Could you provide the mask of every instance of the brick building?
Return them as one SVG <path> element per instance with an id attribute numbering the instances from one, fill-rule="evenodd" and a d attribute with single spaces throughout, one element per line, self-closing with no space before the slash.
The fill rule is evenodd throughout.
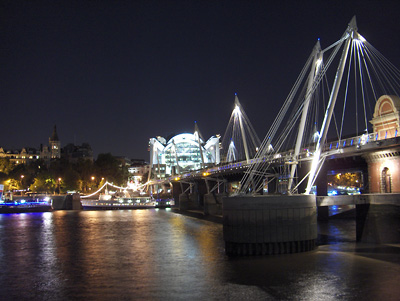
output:
<path id="1" fill-rule="evenodd" d="M 368 163 L 369 185 L 369 193 L 400 193 L 400 149 L 397 145 L 392 148 L 387 149 L 382 151 L 374 152 L 364 156 Z M 373 130 L 377 136 L 377 140 L 388 139 L 397 137 L 398 135 L 400 119 L 400 99 L 398 96 L 386 95 L 382 95 L 376 103 L 373 118 L 370 122 L 373 126 Z"/>

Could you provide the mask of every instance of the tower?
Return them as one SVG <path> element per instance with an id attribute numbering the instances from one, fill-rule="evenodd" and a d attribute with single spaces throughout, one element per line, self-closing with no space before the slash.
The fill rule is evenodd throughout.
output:
<path id="1" fill-rule="evenodd" d="M 60 158 L 61 156 L 61 144 L 58 137 L 56 127 L 56 125 L 55 125 L 51 136 L 49 139 L 49 144 L 51 156 L 51 159 Z"/>

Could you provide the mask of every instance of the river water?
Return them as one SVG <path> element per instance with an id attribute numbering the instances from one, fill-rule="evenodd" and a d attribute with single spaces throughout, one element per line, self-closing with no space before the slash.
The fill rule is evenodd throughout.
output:
<path id="1" fill-rule="evenodd" d="M 94 211 L 61 211 L 38 213 L 0 214 L 0 300 L 203 300 L 400 300 L 400 244 L 390 245 L 355 244 L 355 220 L 337 220 L 319 224 L 319 246 L 315 251 L 297 254 L 256 257 L 240 257 L 230 258 L 225 255 L 221 224 L 176 213 L 170 210 L 146 210 Z"/>

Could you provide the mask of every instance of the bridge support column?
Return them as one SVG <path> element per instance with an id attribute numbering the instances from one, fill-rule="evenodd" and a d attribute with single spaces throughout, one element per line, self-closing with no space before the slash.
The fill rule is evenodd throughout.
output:
<path id="1" fill-rule="evenodd" d="M 382 244 L 389 243 L 400 243 L 400 199 L 394 200 L 393 204 L 376 204 L 376 200 L 382 199 L 386 203 L 388 203 L 388 199 L 393 196 L 388 194 L 386 195 L 380 195 L 374 196 L 375 200 L 371 200 L 371 204 L 360 204 L 356 205 L 356 218 L 357 222 L 356 227 L 356 231 L 357 241 L 361 242 Z"/>
<path id="2" fill-rule="evenodd" d="M 56 196 L 52 197 L 52 208 L 55 210 L 82 210 L 83 208 L 81 202 L 80 195 L 76 193 L 71 195 L 71 194 L 63 196 Z"/>
<path id="3" fill-rule="evenodd" d="M 268 194 L 274 194 L 278 192 L 278 180 L 276 176 L 275 178 L 274 178 L 270 181 L 269 181 L 267 185 L 268 185 Z"/>
<path id="4" fill-rule="evenodd" d="M 211 215 L 215 216 L 218 215 L 222 215 L 222 206 L 223 198 L 227 197 L 227 194 L 207 193 L 209 194 L 204 195 L 204 214 L 207 215 Z"/>
<path id="5" fill-rule="evenodd" d="M 318 175 L 316 182 L 316 192 L 318 196 L 327 196 L 328 194 L 328 181 L 326 163 L 325 166 L 322 167 Z"/>
<path id="6" fill-rule="evenodd" d="M 192 192 L 194 193 L 183 193 L 179 195 L 179 209 L 183 211 L 188 210 L 200 210 L 199 203 L 199 194 L 196 192 Z"/>
<path id="7" fill-rule="evenodd" d="M 297 195 L 277 196 L 265 195 L 263 196 L 248 196 L 228 197 L 223 199 L 223 232 L 225 244 L 225 250 L 228 255 L 256 255 L 275 254 L 294 253 L 314 250 L 317 236 L 317 225 L 316 200 L 314 195 Z"/>
<path id="8" fill-rule="evenodd" d="M 179 182 L 171 182 L 171 191 L 172 197 L 174 200 L 176 208 L 177 207 L 179 207 L 180 201 L 180 195 L 182 192 L 181 186 Z"/>
<path id="9" fill-rule="evenodd" d="M 327 196 L 328 194 L 328 189 L 327 164 L 325 164 L 321 169 L 318 175 L 316 182 L 316 190 L 317 196 Z M 329 219 L 329 207 L 327 206 L 318 206 L 317 209 L 317 217 L 318 221 L 328 221 Z"/>
<path id="10" fill-rule="evenodd" d="M 317 209 L 317 220 L 320 221 L 328 221 L 329 219 L 329 206 L 318 206 Z"/>

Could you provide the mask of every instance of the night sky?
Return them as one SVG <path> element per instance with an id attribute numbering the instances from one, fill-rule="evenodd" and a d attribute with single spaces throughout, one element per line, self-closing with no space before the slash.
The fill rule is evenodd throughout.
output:
<path id="1" fill-rule="evenodd" d="M 47 143 L 55 124 L 62 145 L 89 143 L 96 154 L 110 152 L 115 155 L 149 160 L 148 138 L 193 131 L 196 120 L 204 138 L 224 133 L 234 104 L 234 93 L 237 92 L 241 103 L 262 140 L 281 106 L 319 37 L 323 49 L 340 38 L 352 17 L 356 14 L 359 33 L 396 66 L 400 68 L 400 1 L 206 1 L 116 1 L 0 1 L 0 99 L 0 145 L 4 148 L 38 147 Z"/>

